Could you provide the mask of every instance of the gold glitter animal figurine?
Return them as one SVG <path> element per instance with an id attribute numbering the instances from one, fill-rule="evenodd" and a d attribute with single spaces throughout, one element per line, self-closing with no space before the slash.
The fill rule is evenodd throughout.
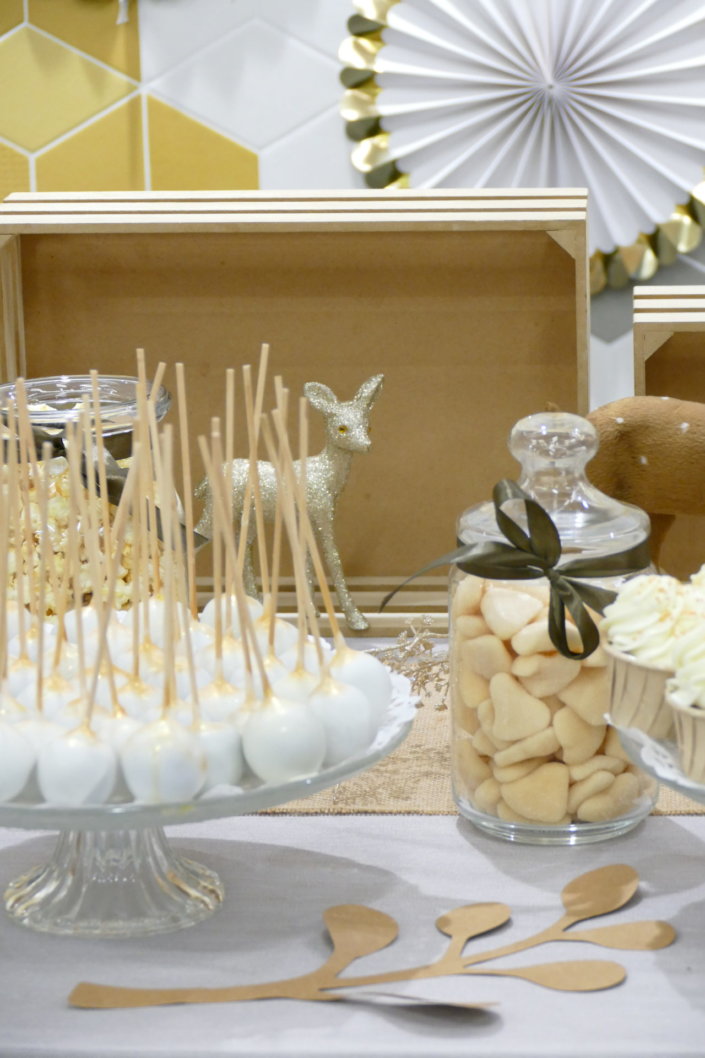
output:
<path id="1" fill-rule="evenodd" d="M 379 373 L 365 381 L 350 401 L 340 401 L 329 387 L 320 382 L 307 382 L 303 391 L 311 406 L 324 416 L 326 440 L 322 451 L 305 459 L 306 500 L 310 521 L 348 627 L 359 632 L 369 627 L 367 620 L 355 604 L 347 585 L 334 531 L 334 520 L 337 501 L 348 479 L 352 458 L 355 453 L 369 450 L 371 443 L 368 430 L 370 412 L 382 388 L 384 376 Z M 273 521 L 277 502 L 278 478 L 272 463 L 257 461 L 263 515 L 266 521 Z M 235 525 L 241 524 L 245 493 L 249 470 L 249 460 L 237 458 L 233 463 L 233 516 Z M 252 554 L 252 547 L 256 534 L 255 518 L 249 519 L 246 555 L 243 572 L 245 591 L 252 595 L 257 595 Z M 196 495 L 206 500 L 198 528 L 199 532 L 209 536 L 212 523 L 212 497 L 207 479 L 196 490 Z M 309 565 L 309 586 L 313 593 L 313 577 Z M 298 472 L 299 460 L 294 465 Z"/>

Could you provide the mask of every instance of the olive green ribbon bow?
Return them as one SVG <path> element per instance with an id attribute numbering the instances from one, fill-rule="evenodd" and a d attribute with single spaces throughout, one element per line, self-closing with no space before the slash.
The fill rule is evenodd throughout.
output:
<path id="1" fill-rule="evenodd" d="M 562 554 L 560 535 L 548 513 L 514 481 L 503 479 L 494 486 L 493 497 L 497 525 L 508 542 L 496 541 L 479 544 L 463 544 L 454 551 L 435 560 L 413 574 L 383 599 L 380 609 L 384 608 L 393 596 L 413 579 L 438 567 L 453 564 L 464 572 L 489 579 L 506 580 L 526 580 L 547 578 L 550 588 L 548 630 L 552 643 L 562 655 L 579 660 L 587 657 L 595 651 L 600 641 L 599 631 L 588 609 L 600 612 L 617 597 L 615 592 L 583 581 L 633 574 L 647 567 L 650 561 L 648 539 L 623 552 L 571 560 L 558 567 Z M 510 499 L 522 500 L 525 508 L 528 534 L 501 507 Z M 566 627 L 566 609 L 571 616 L 580 635 L 583 650 L 573 651 L 569 646 Z"/>

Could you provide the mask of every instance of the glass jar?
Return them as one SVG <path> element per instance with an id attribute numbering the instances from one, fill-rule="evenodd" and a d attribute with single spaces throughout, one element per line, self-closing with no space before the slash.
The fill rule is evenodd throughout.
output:
<path id="1" fill-rule="evenodd" d="M 30 420 L 33 426 L 49 431 L 62 432 L 68 423 L 78 421 L 85 400 L 87 401 L 92 427 L 95 423 L 93 403 L 93 381 L 91 375 L 62 375 L 25 379 L 24 384 Z M 137 389 L 138 379 L 128 376 L 97 375 L 97 387 L 102 433 L 105 445 L 115 459 L 121 460 L 130 456 L 132 428 L 138 413 Z M 171 395 L 162 385 L 154 398 L 157 422 L 162 420 L 170 407 Z M 5 412 L 11 399 L 16 403 L 17 389 L 15 382 L 0 386 L 0 410 Z M 150 396 L 150 383 L 146 388 Z"/>
<path id="2" fill-rule="evenodd" d="M 453 794 L 461 813 L 484 831 L 509 840 L 540 844 L 574 844 L 600 840 L 629 830 L 650 812 L 657 794 L 656 784 L 631 764 L 614 729 L 604 722 L 608 706 L 606 659 L 600 646 L 585 659 L 565 656 L 556 649 L 549 634 L 549 582 L 546 578 L 501 580 L 483 578 L 453 566 L 450 583 L 450 685 Z M 520 420 L 511 431 L 509 448 L 523 468 L 519 486 L 548 513 L 560 536 L 561 555 L 555 570 L 576 559 L 596 560 L 637 547 L 649 538 L 649 518 L 643 511 L 608 497 L 590 484 L 584 468 L 597 449 L 597 434 L 590 422 L 576 415 L 546 411 Z M 492 501 L 469 508 L 460 516 L 457 533 L 460 545 L 508 543 L 499 530 Z M 527 521 L 523 499 L 510 499 L 501 509 L 526 531 Z M 627 577 L 650 567 L 589 582 L 616 591 Z M 568 617 L 565 630 L 571 652 L 580 653 L 583 647 L 577 629 Z"/>
<path id="3" fill-rule="evenodd" d="M 15 596 L 16 571 L 20 562 L 27 580 L 25 594 L 36 589 L 36 578 L 39 561 L 38 541 L 40 532 L 47 532 L 55 559 L 55 567 L 61 570 L 68 545 L 68 529 L 70 485 L 67 461 L 61 453 L 60 440 L 69 423 L 78 421 L 86 402 L 94 437 L 97 424 L 93 396 L 93 380 L 91 375 L 62 375 L 24 380 L 24 389 L 31 426 L 36 429 L 38 438 L 49 437 L 55 440 L 55 456 L 46 463 L 38 462 L 39 473 L 49 473 L 47 524 L 42 526 L 36 501 L 30 510 L 35 548 L 28 556 L 26 540 L 16 550 L 11 542 L 8 573 L 10 596 Z M 133 427 L 138 415 L 137 379 L 129 376 L 97 375 L 97 389 L 101 434 L 106 452 L 124 468 L 128 465 L 131 453 Z M 11 403 L 17 408 L 17 384 L 0 385 L 0 414 L 6 414 Z M 170 393 L 162 385 L 154 398 L 156 418 L 160 422 L 168 411 L 171 401 Z M 128 571 L 117 587 L 116 605 L 123 608 L 131 603 L 131 579 Z M 88 556 L 81 551 L 81 582 L 84 592 L 83 601 L 88 601 L 92 589 Z M 57 612 L 53 586 L 48 578 L 45 588 L 45 605 L 47 616 Z M 100 513 L 96 512 L 96 523 L 100 522 Z M 125 548 L 129 552 L 129 538 Z"/>

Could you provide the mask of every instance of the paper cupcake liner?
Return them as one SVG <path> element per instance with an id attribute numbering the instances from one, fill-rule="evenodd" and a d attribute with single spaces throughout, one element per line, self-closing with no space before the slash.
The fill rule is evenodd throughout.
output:
<path id="1" fill-rule="evenodd" d="M 675 721 L 675 731 L 681 769 L 689 778 L 699 783 L 705 783 L 705 709 L 695 706 L 682 706 L 670 700 L 669 704 Z"/>
<path id="2" fill-rule="evenodd" d="M 665 694 L 666 682 L 674 673 L 644 663 L 632 656 L 621 652 L 606 644 L 610 705 L 610 717 L 615 724 L 621 727 L 639 729 L 657 740 L 673 736 L 673 713 Z"/>

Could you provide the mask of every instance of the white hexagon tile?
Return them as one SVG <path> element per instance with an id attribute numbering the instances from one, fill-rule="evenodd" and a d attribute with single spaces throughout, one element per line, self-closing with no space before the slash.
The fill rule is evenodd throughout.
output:
<path id="1" fill-rule="evenodd" d="M 142 44 L 142 75 L 147 80 L 152 80 L 190 58 L 208 44 L 220 39 L 253 17 L 264 21 L 336 61 L 341 42 L 347 34 L 347 21 L 354 12 L 352 0 L 141 0 L 139 9 L 140 37 Z"/>
<path id="2" fill-rule="evenodd" d="M 166 74 L 152 82 L 150 88 L 152 94 L 256 150 L 280 138 L 336 102 L 340 94 L 337 63 L 260 18 L 253 18 L 206 46 Z"/>

